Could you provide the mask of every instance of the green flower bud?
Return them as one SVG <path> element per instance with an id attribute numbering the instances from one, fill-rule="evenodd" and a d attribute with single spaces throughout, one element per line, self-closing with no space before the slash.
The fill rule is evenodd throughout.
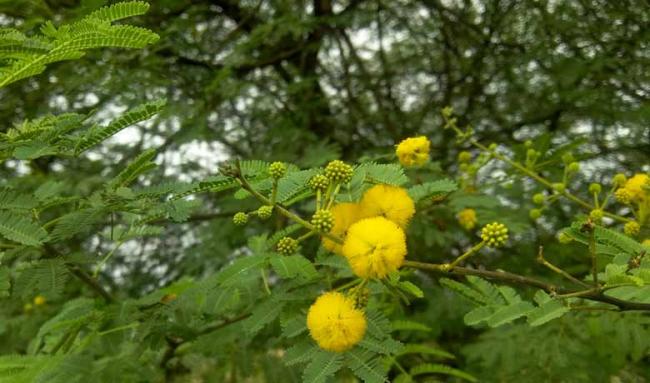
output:
<path id="1" fill-rule="evenodd" d="M 545 202 L 545 198 L 544 194 L 540 193 L 538 193 L 534 195 L 532 201 L 536 204 L 541 205 Z"/>
<path id="2" fill-rule="evenodd" d="M 339 160 L 335 160 L 328 163 L 325 169 L 325 176 L 334 182 L 347 183 L 351 180 L 353 173 L 353 169 L 350 165 L 343 162 Z"/>
<path id="3" fill-rule="evenodd" d="M 248 214 L 247 214 L 243 212 L 237 212 L 233 217 L 233 223 L 236 225 L 241 226 L 245 225 L 248 221 Z"/>
<path id="4" fill-rule="evenodd" d="M 273 210 L 273 206 L 267 205 L 258 208 L 257 213 L 258 217 L 263 220 L 269 219 L 272 215 Z"/>
<path id="5" fill-rule="evenodd" d="M 640 225 L 638 222 L 634 221 L 629 221 L 631 222 L 627 222 L 624 226 L 624 233 L 630 236 L 635 236 L 639 234 L 640 230 Z"/>
<path id="6" fill-rule="evenodd" d="M 298 241 L 292 238 L 288 237 L 282 237 L 278 242 L 276 246 L 277 251 L 281 254 L 286 255 L 290 255 L 294 253 L 298 250 Z"/>
<path id="7" fill-rule="evenodd" d="M 470 166 L 466 163 L 463 163 L 459 165 L 459 169 L 464 172 L 468 172 L 467 171 L 469 167 Z"/>
<path id="8" fill-rule="evenodd" d="M 617 201 L 623 204 L 630 204 L 632 199 L 632 195 L 630 191 L 628 189 L 624 188 L 619 188 L 614 194 Z"/>
<path id="9" fill-rule="evenodd" d="M 481 231 L 481 239 L 486 242 L 487 247 L 499 247 L 504 245 L 508 239 L 508 231 L 507 227 L 503 224 L 498 222 L 493 222 L 483 227 Z"/>
<path id="10" fill-rule="evenodd" d="M 604 212 L 600 209 L 594 209 L 590 212 L 589 216 L 592 221 L 596 222 L 600 222 L 604 216 Z"/>
<path id="11" fill-rule="evenodd" d="M 596 183 L 591 183 L 589 187 L 589 193 L 594 194 L 598 194 L 602 191 L 602 187 L 600 184 Z"/>
<path id="12" fill-rule="evenodd" d="M 287 171 L 287 167 L 284 163 L 280 162 L 274 162 L 269 165 L 269 169 L 268 170 L 270 175 L 276 180 L 281 178 L 285 175 Z"/>
<path id="13" fill-rule="evenodd" d="M 573 162 L 574 162 L 574 158 L 572 154 L 570 153 L 566 153 L 562 156 L 562 160 L 565 165 L 567 165 Z"/>
<path id="14" fill-rule="evenodd" d="M 542 214 L 542 210 L 540 209 L 532 209 L 529 211 L 529 215 L 532 220 L 536 220 L 540 218 Z"/>
<path id="15" fill-rule="evenodd" d="M 313 191 L 317 191 L 320 190 L 321 192 L 326 190 L 330 182 L 329 178 L 324 175 L 320 174 L 318 174 L 314 176 L 308 181 L 308 185 Z"/>
<path id="16" fill-rule="evenodd" d="M 571 162 L 567 167 L 567 171 L 571 173 L 576 173 L 580 170 L 580 166 L 578 162 Z"/>
<path id="17" fill-rule="evenodd" d="M 527 150 L 526 154 L 528 158 L 533 159 L 537 157 L 538 156 L 538 152 L 534 149 L 531 148 Z"/>
<path id="18" fill-rule="evenodd" d="M 488 147 L 489 150 L 491 151 L 495 151 L 498 147 L 499 146 L 495 143 L 491 143 Z"/>
<path id="19" fill-rule="evenodd" d="M 334 222 L 334 217 L 330 210 L 320 209 L 312 216 L 311 220 L 311 224 L 315 226 L 320 232 L 326 232 L 324 233 L 330 232 L 333 226 Z"/>
<path id="20" fill-rule="evenodd" d="M 524 146 L 527 148 L 531 148 L 533 146 L 533 142 L 531 140 L 527 140 L 524 142 Z"/>
<path id="21" fill-rule="evenodd" d="M 559 193 L 563 193 L 566 189 L 566 185 L 563 183 L 554 183 L 553 185 L 553 189 Z"/>
<path id="22" fill-rule="evenodd" d="M 458 162 L 462 164 L 464 164 L 470 162 L 472 159 L 472 154 L 468 151 L 461 151 L 458 155 Z"/>
<path id="23" fill-rule="evenodd" d="M 623 186 L 626 182 L 627 181 L 627 177 L 622 173 L 618 173 L 613 177 L 612 182 L 614 186 L 619 187 Z"/>
<path id="24" fill-rule="evenodd" d="M 558 234 L 558 241 L 562 244 L 568 244 L 572 242 L 573 240 L 573 239 L 570 235 L 563 231 L 559 233 Z"/>

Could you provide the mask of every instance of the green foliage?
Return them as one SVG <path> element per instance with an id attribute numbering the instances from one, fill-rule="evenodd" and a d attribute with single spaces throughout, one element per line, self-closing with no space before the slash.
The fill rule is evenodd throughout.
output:
<path id="1" fill-rule="evenodd" d="M 641 241 L 649 236 L 648 205 L 616 203 L 610 190 L 613 171 L 642 172 L 647 161 L 647 109 L 643 59 L 647 14 L 643 6 L 626 2 L 395 2 L 295 2 L 203 1 L 179 2 L 37 1 L 0 1 L 0 117 L 0 323 L 0 382 L 160 382 L 164 381 L 371 382 L 557 382 L 648 381 L 650 346 L 650 259 Z M 339 202 L 359 202 L 365 191 L 377 183 L 403 187 L 416 203 L 416 215 L 404 229 L 408 252 L 404 266 L 384 279 L 356 278 L 347 259 L 322 248 L 323 235 L 304 225 L 319 207 L 324 210 Z M 347 294 L 368 321 L 363 339 L 343 353 L 320 350 L 306 324 L 310 306 L 326 290 Z M 431 141 L 430 160 L 418 167 L 402 167 L 394 157 L 394 145 L 404 138 L 423 135 Z M 495 220 L 506 225 L 512 235 L 503 249 L 482 249 L 456 262 L 464 251 L 480 242 L 480 227 Z M 461 227 L 456 216 L 465 208 L 476 210 L 476 227 Z M 314 175 L 331 174 L 331 186 L 316 192 L 307 184 Z M 300 245 L 289 256 L 278 253 L 276 244 L 286 236 Z M 641 228 L 637 238 L 623 235 L 622 225 L 634 218 Z M 604 222 L 593 224 L 583 219 L 593 209 L 604 210 Z M 258 219 L 259 206 L 273 206 L 269 220 Z M 238 227 L 230 221 L 237 211 L 251 218 Z M 541 244 L 549 260 L 535 264 Z M 531 222 L 527 211 L 539 208 L 539 220 Z M 603 185 L 598 193 L 586 186 L 593 181 Z M 268 170 L 275 160 L 287 165 L 282 169 Z M 561 244 L 554 238 L 565 227 Z"/>
<path id="2" fill-rule="evenodd" d="M 146 29 L 125 25 L 112 25 L 112 22 L 128 17 L 145 13 L 149 7 L 147 3 L 136 1 L 111 6 L 93 13 L 74 23 L 62 26 L 58 29 L 50 22 L 44 24 L 41 28 L 42 36 L 34 37 L 28 37 L 16 30 L 6 29 L 0 31 L 0 53 L 3 60 L 0 69 L 0 88 L 22 79 L 39 74 L 45 70 L 46 65 L 60 61 L 77 59 L 81 58 L 86 50 L 104 47 L 141 48 L 158 40 L 158 35 Z"/>
<path id="3" fill-rule="evenodd" d="M 453 290 L 479 306 L 465 315 L 464 320 L 467 325 L 474 326 L 484 323 L 491 327 L 498 327 L 512 322 L 526 315 L 530 326 L 539 326 L 545 323 L 558 318 L 570 311 L 566 303 L 559 299 L 553 299 L 540 289 L 536 294 L 534 299 L 536 306 L 522 299 L 512 288 L 505 286 L 496 286 L 483 279 L 471 276 L 467 276 L 469 286 L 450 279 L 441 279 L 441 284 Z"/>

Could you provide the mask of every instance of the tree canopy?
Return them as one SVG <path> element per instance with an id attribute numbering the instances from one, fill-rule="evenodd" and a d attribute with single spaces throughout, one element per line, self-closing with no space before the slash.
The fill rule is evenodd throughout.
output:
<path id="1" fill-rule="evenodd" d="M 650 379 L 650 261 L 645 257 L 650 237 L 650 4 L 644 1 L 570 0 L 417 0 L 164 0 L 151 2 L 91 0 L 0 0 L 0 345 L 0 382 L 118 381 L 123 382 L 435 381 L 530 382 L 645 381 Z M 337 338 L 313 307 L 357 318 L 356 336 Z M 367 265 L 366 249 L 384 262 Z"/>

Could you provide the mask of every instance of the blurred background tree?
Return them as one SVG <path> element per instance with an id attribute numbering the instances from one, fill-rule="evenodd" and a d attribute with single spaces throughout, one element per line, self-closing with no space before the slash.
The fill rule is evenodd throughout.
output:
<path id="1" fill-rule="evenodd" d="M 55 63 L 45 74 L 0 89 L 2 131 L 21 121 L 52 112 L 94 112 L 93 120 L 102 121 L 145 100 L 167 97 L 168 107 L 155 120 L 121 132 L 106 145 L 87 154 L 87 162 L 50 158 L 34 161 L 30 170 L 10 161 L 0 172 L 6 180 L 27 173 L 45 176 L 54 173 L 67 184 L 91 192 L 104 181 L 107 163 L 123 165 L 146 148 L 158 148 L 157 162 L 162 170 L 144 182 L 158 183 L 170 178 L 194 180 L 216 173 L 219 162 L 234 157 L 289 161 L 303 167 L 323 164 L 332 159 L 376 158 L 391 151 L 395 142 L 412 135 L 426 135 L 433 141 L 431 172 L 441 174 L 457 170 L 456 158 L 463 145 L 454 145 L 453 132 L 442 130 L 441 107 L 453 105 L 462 125 L 472 125 L 480 142 L 496 142 L 520 154 L 523 142 L 532 139 L 543 153 L 552 146 L 567 145 L 574 149 L 590 179 L 580 179 L 581 184 L 608 179 L 617 171 L 647 171 L 650 148 L 650 4 L 646 1 L 571 0 L 417 1 L 393 0 L 163 0 L 151 2 L 151 10 L 135 22 L 162 35 L 160 42 L 143 51 L 107 50 L 89 53 L 82 61 Z M 244 205 L 242 201 L 206 195 L 187 223 L 167 225 L 164 237 L 128 244 L 118 251 L 101 278 L 113 290 L 136 296 L 183 276 L 201 276 L 217 269 L 246 243 L 246 235 L 229 224 L 230 216 Z M 498 341 L 515 350 L 528 340 L 523 327 L 510 337 L 504 330 L 490 330 L 480 334 L 456 323 L 463 310 L 434 284 L 429 288 L 440 304 L 417 308 L 423 321 L 431 321 L 439 341 L 451 349 L 466 351 L 468 369 L 501 368 L 494 379 L 529 376 L 509 359 L 489 360 L 477 356 Z M 556 229 L 569 224 L 575 211 L 558 207 L 536 231 L 526 229 L 529 183 L 501 185 L 498 180 L 489 186 L 508 200 L 515 232 L 522 236 L 516 252 L 529 258 L 483 260 L 524 273 L 536 267 L 531 261 L 539 243 L 547 243 L 566 267 L 576 263 L 571 249 L 552 244 Z M 45 20 L 71 21 L 110 1 L 98 0 L 0 0 L 0 26 L 35 32 Z M 457 251 L 458 235 L 446 231 L 454 215 L 434 208 L 413 230 L 423 236 L 409 246 L 413 254 L 440 254 Z M 71 240 L 67 245 L 74 250 L 100 254 L 108 249 L 102 238 L 96 236 L 81 242 Z M 567 357 L 571 365 L 592 366 L 609 359 L 610 355 L 588 356 L 580 351 Z M 568 366 L 567 360 L 548 362 L 560 366 L 546 378 Z M 479 222 L 501 212 L 479 211 Z M 256 233 L 260 226 L 251 225 L 246 234 Z M 96 223 L 98 231 L 111 223 Z M 648 332 L 647 322 L 638 328 Z"/>

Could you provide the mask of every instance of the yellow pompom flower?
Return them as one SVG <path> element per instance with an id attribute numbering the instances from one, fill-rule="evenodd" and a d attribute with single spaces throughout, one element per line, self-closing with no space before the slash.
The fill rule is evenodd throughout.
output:
<path id="1" fill-rule="evenodd" d="M 415 205 L 405 189 L 398 187 L 387 185 L 376 185 L 365 192 L 360 203 L 361 207 L 361 213 L 363 217 L 371 217 L 382 216 L 396 223 L 403 228 L 405 228 L 415 213 Z"/>
<path id="2" fill-rule="evenodd" d="M 334 206 L 331 210 L 334 220 L 334 224 L 330 232 L 330 233 L 343 239 L 345 239 L 348 230 L 350 226 L 362 218 L 360 205 L 356 203 L 341 203 Z M 334 253 L 341 254 L 341 245 L 323 236 L 322 244 L 326 249 Z"/>
<path id="3" fill-rule="evenodd" d="M 398 144 L 396 150 L 396 154 L 401 164 L 406 167 L 417 166 L 421 166 L 429 160 L 430 142 L 426 136 L 419 136 L 405 139 Z"/>
<path id="4" fill-rule="evenodd" d="M 46 298 L 41 295 L 37 295 L 33 300 L 34 305 L 37 306 L 43 306 L 46 302 Z"/>
<path id="5" fill-rule="evenodd" d="M 457 216 L 458 222 L 462 226 L 467 230 L 471 230 L 476 226 L 477 222 L 477 218 L 476 213 L 474 209 L 466 208 L 459 212 Z"/>
<path id="6" fill-rule="evenodd" d="M 342 352 L 351 348 L 363 339 L 367 325 L 366 319 L 363 311 L 356 308 L 352 299 L 338 292 L 328 292 L 321 295 L 310 307 L 307 316 L 307 326 L 311 336 L 323 350 L 337 352 Z"/>
<path id="7" fill-rule="evenodd" d="M 486 225 L 482 228 L 481 234 L 481 238 L 485 243 L 489 247 L 500 247 L 504 245 L 508 239 L 508 231 L 507 227 L 503 224 L 498 222 L 493 222 Z"/>
<path id="8" fill-rule="evenodd" d="M 347 259 L 354 273 L 361 278 L 383 278 L 388 274 L 397 270 L 403 263 L 407 253 L 405 232 L 395 223 L 383 217 L 365 218 L 350 227 L 341 252 Z"/>
<path id="9" fill-rule="evenodd" d="M 628 191 L 631 197 L 631 201 L 639 202 L 643 201 L 649 194 L 646 188 L 650 188 L 650 177 L 646 174 L 640 174 L 635 175 L 626 181 L 624 189 Z"/>

